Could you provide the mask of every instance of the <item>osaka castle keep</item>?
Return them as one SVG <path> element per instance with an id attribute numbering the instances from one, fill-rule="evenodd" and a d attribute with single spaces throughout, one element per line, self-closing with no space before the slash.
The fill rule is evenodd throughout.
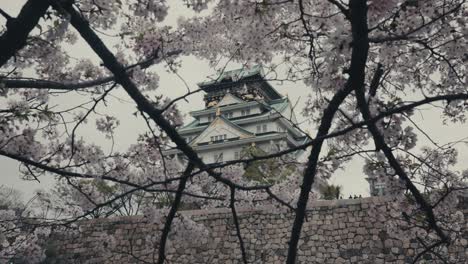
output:
<path id="1" fill-rule="evenodd" d="M 197 84 L 206 94 L 204 95 L 205 109 L 189 112 L 194 120 L 188 124 L 179 128 L 178 131 L 190 146 L 195 150 L 205 163 L 209 164 L 218 163 L 245 158 L 247 154 L 246 150 L 255 148 L 263 153 L 272 153 L 289 148 L 301 145 L 307 142 L 308 137 L 296 127 L 297 120 L 291 103 L 288 98 L 281 95 L 264 79 L 263 71 L 260 66 L 249 67 L 225 72 L 215 80 Z M 178 149 L 174 148 L 164 151 L 165 155 L 184 162 L 185 157 Z M 294 155 L 299 155 L 297 151 Z"/>

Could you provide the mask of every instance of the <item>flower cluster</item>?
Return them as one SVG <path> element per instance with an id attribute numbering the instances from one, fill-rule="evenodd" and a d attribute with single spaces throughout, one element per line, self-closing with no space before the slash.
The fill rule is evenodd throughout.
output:
<path id="1" fill-rule="evenodd" d="M 118 119 L 112 116 L 104 116 L 106 117 L 98 118 L 96 121 L 96 126 L 97 130 L 105 134 L 107 138 L 111 138 L 114 132 L 115 128 L 119 126 L 120 123 Z"/>

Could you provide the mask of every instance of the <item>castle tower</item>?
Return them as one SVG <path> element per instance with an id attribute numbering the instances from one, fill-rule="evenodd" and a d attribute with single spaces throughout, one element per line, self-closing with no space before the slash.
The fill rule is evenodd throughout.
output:
<path id="1" fill-rule="evenodd" d="M 245 158 L 245 150 L 253 147 L 265 153 L 270 153 L 301 145 L 307 142 L 308 138 L 295 125 L 297 121 L 289 98 L 281 96 L 264 78 L 262 69 L 259 65 L 251 68 L 244 68 L 225 72 L 216 80 L 200 83 L 199 87 L 206 93 L 204 97 L 205 109 L 189 112 L 194 120 L 188 124 L 178 129 L 180 134 L 207 164 L 220 163 L 227 161 Z M 185 158 L 177 148 L 165 150 L 163 154 L 183 160 Z"/>

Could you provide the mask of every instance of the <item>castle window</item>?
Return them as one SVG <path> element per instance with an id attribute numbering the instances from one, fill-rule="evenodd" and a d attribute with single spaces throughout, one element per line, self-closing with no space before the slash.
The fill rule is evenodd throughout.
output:
<path id="1" fill-rule="evenodd" d="M 262 128 L 263 132 L 266 132 L 267 130 L 267 125 L 265 124 L 263 124 Z"/>
<path id="2" fill-rule="evenodd" d="M 224 135 L 211 136 L 211 141 L 214 142 L 220 141 L 227 140 L 227 134 L 222 134 Z"/>
<path id="3" fill-rule="evenodd" d="M 234 154 L 234 159 L 237 160 L 239 159 L 239 153 L 237 150 Z"/>
<path id="4" fill-rule="evenodd" d="M 209 116 L 208 114 L 208 122 L 210 122 L 214 120 L 216 116 L 214 114 L 210 114 Z"/>
<path id="5" fill-rule="evenodd" d="M 261 132 L 261 125 L 257 125 L 256 128 L 256 132 L 259 133 Z"/>
<path id="6" fill-rule="evenodd" d="M 230 112 L 223 113 L 223 116 L 227 118 L 232 118 L 233 116 L 233 112 L 232 111 Z"/>

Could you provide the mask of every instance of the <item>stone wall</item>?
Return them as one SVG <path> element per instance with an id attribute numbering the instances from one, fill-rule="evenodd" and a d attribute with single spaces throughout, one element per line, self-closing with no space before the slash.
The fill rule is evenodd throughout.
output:
<path id="1" fill-rule="evenodd" d="M 316 201 L 311 205 L 303 230 L 298 253 L 298 263 L 412 263 L 413 258 L 422 250 L 421 244 L 407 238 L 394 239 L 387 234 L 385 226 L 386 219 L 380 215 L 376 217 L 370 217 L 368 211 L 371 203 L 386 207 L 386 199 L 376 197 L 352 200 Z M 49 257 L 46 263 L 153 263 L 153 257 L 157 259 L 157 244 L 160 226 L 150 223 L 144 217 L 120 217 L 114 218 L 84 221 L 79 224 L 80 232 L 56 235 L 48 253 Z M 195 241 L 172 242 L 168 246 L 168 263 L 241 263 L 241 254 L 230 210 L 224 209 L 184 211 L 184 215 L 189 216 L 198 223 L 203 224 L 209 232 Z M 278 209 L 268 208 L 243 210 L 238 208 L 241 231 L 245 244 L 249 263 L 284 263 L 293 215 L 286 210 L 278 212 Z M 468 232 L 465 231 L 465 237 L 457 244 L 449 248 L 450 257 L 454 263 L 468 263 L 467 236 Z M 425 255 L 420 263 L 438 263 L 431 256 Z"/>

